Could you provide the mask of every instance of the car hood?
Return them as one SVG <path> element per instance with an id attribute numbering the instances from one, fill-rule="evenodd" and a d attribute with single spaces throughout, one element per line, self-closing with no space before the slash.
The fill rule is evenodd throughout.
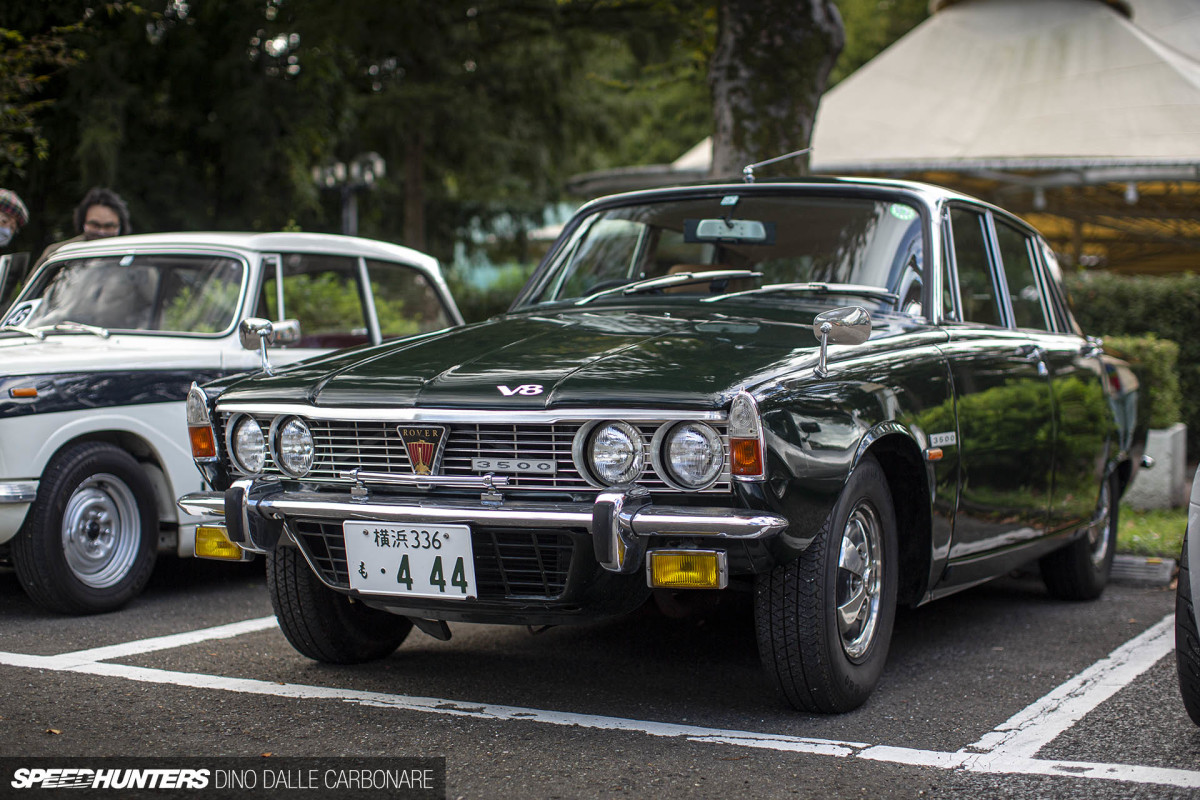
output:
<path id="1" fill-rule="evenodd" d="M 734 390 L 763 381 L 778 370 L 802 368 L 806 362 L 815 363 L 816 341 L 810 329 L 811 319 L 787 322 L 731 317 L 688 318 L 664 313 L 624 312 L 582 312 L 534 316 L 514 315 L 390 345 L 308 361 L 270 377 L 260 377 L 234 385 L 222 396 L 225 401 L 301 401 L 329 407 L 420 407 L 534 409 L 613 405 L 620 406 L 715 408 L 724 405 Z"/>
<path id="2" fill-rule="evenodd" d="M 191 368 L 213 369 L 220 366 L 221 357 L 211 340 L 186 340 L 179 337 L 127 336 L 116 334 L 106 338 L 84 333 L 48 334 L 43 341 L 21 334 L 0 334 L 0 376 L 43 375 L 82 372 L 141 370 L 160 368 L 186 369 Z"/>

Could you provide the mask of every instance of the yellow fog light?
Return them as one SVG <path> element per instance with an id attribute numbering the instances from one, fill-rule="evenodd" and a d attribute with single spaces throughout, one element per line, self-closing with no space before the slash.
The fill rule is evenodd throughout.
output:
<path id="1" fill-rule="evenodd" d="M 212 524 L 202 524 L 197 527 L 195 538 L 195 555 L 199 557 L 222 560 L 243 561 L 248 560 L 251 556 L 243 550 L 240 546 L 229 539 L 224 525 Z"/>
<path id="2" fill-rule="evenodd" d="M 728 583 L 727 554 L 723 551 L 693 550 L 660 550 L 648 552 L 647 569 L 648 585 L 652 588 L 697 589 L 724 589 Z"/>

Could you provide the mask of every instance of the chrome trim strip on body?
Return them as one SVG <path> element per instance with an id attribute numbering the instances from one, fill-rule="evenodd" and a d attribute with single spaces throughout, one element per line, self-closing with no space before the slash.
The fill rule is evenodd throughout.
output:
<path id="1" fill-rule="evenodd" d="M 339 478 L 365 484 L 412 486 L 436 486 L 466 488 L 479 488 L 508 487 L 509 479 L 503 476 L 495 476 L 490 473 L 479 476 L 423 475 L 376 472 L 355 469 L 338 473 Z"/>
<path id="2" fill-rule="evenodd" d="M 486 409 L 390 408 L 337 408 L 312 406 L 301 404 L 279 404 L 252 402 L 230 402 L 217 404 L 216 413 L 233 413 L 286 415 L 295 415 L 314 420 L 449 423 L 545 423 L 590 421 L 600 419 L 609 419 L 642 422 L 695 420 L 722 423 L 728 418 L 724 410 L 603 409 L 599 408 L 542 410 L 509 410 L 500 405 Z"/>
<path id="3" fill-rule="evenodd" d="M 445 499 L 405 499 L 386 502 L 352 500 L 350 495 L 307 492 L 287 492 L 250 502 L 250 512 L 270 518 L 352 519 L 412 523 L 454 522 L 500 527 L 533 528 L 581 528 L 591 532 L 594 503 L 554 503 L 514 502 L 496 506 L 473 501 Z M 708 536 L 721 538 L 764 539 L 775 536 L 787 527 L 787 518 L 771 513 L 719 507 L 657 507 L 651 504 L 639 509 L 628 523 L 636 535 Z M 225 515 L 225 497 L 223 493 L 199 492 L 180 497 L 178 505 L 192 515 Z"/>
<path id="4" fill-rule="evenodd" d="M 38 482 L 34 481 L 20 482 L 0 484 L 0 503 L 6 504 L 27 503 L 33 502 L 36 498 L 38 486 Z"/>

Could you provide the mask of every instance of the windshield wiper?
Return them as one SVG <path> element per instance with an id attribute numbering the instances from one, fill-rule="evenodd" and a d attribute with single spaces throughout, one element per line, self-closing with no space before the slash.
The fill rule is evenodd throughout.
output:
<path id="1" fill-rule="evenodd" d="M 25 329 L 43 339 L 47 333 L 88 333 L 107 340 L 111 335 L 106 328 L 70 321 L 66 321 L 52 325 Z"/>
<path id="2" fill-rule="evenodd" d="M 25 334 L 31 336 L 40 340 L 44 340 L 45 336 L 44 332 L 31 329 L 18 325 L 4 325 L 0 327 L 0 332 L 13 332 Z"/>
<path id="3" fill-rule="evenodd" d="M 574 305 L 584 305 L 598 298 L 619 294 L 630 295 L 674 286 L 736 279 L 761 277 L 764 273 L 739 269 L 699 272 L 684 272 L 641 280 L 597 292 L 577 300 Z"/>
<path id="4" fill-rule="evenodd" d="M 706 298 L 701 302 L 714 302 L 734 297 L 779 292 L 807 292 L 840 295 L 858 295 L 888 300 L 894 303 L 899 302 L 899 295 L 876 286 L 857 284 L 813 282 L 770 284 L 753 289 Z"/>

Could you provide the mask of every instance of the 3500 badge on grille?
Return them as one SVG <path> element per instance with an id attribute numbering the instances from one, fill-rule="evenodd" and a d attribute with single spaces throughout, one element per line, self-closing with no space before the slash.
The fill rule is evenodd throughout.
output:
<path id="1" fill-rule="evenodd" d="M 343 527 L 351 589 L 373 594 L 451 599 L 473 599 L 477 596 L 470 531 L 467 525 L 398 525 L 381 522 L 346 522 Z"/>

